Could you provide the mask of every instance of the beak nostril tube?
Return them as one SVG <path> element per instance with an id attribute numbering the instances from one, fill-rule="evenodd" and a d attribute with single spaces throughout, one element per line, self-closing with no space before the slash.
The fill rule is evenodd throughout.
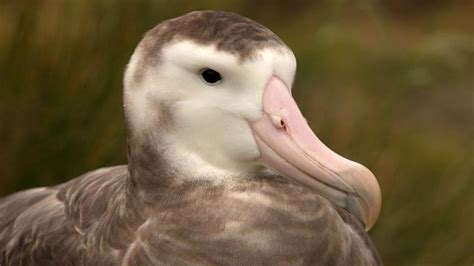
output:
<path id="1" fill-rule="evenodd" d="M 286 126 L 284 121 L 281 116 L 276 115 L 272 114 L 271 113 L 270 117 L 273 125 L 277 128 L 285 128 L 285 126 Z"/>

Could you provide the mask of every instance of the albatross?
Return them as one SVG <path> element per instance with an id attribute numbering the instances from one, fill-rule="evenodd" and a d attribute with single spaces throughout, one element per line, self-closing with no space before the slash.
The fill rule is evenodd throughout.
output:
<path id="1" fill-rule="evenodd" d="M 213 11 L 196 11 L 163 22 L 147 32 L 136 48 L 127 66 L 124 77 L 124 106 L 128 140 L 128 164 L 94 170 L 60 185 L 21 191 L 0 199 L 0 265 L 229 265 L 380 265 L 381 261 L 367 232 L 377 220 L 381 206 L 381 193 L 376 178 L 368 169 L 333 152 L 318 139 L 308 125 L 291 94 L 296 67 L 295 56 L 285 43 L 270 30 L 254 21 L 233 13 Z"/>

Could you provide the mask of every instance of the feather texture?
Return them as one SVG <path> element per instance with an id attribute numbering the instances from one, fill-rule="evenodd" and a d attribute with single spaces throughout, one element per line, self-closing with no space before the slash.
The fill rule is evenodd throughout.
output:
<path id="1" fill-rule="evenodd" d="M 0 265 L 120 265 L 193 264 L 219 264 L 320 265 L 380 265 L 380 259 L 362 225 L 349 213 L 304 187 L 287 181 L 278 175 L 249 180 L 245 179 L 228 184 L 213 184 L 207 181 L 190 181 L 171 184 L 156 193 L 157 198 L 152 201 L 142 199 L 128 182 L 127 166 L 119 166 L 93 171 L 57 187 L 28 190 L 14 194 L 0 200 Z"/>

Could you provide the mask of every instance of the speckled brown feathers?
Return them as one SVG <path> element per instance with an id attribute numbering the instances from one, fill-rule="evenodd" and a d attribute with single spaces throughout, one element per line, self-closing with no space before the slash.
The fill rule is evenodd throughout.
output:
<path id="1" fill-rule="evenodd" d="M 154 202 L 145 201 L 138 195 L 130 193 L 127 189 L 128 172 L 126 165 L 94 171 L 55 188 L 43 188 L 18 193 L 4 199 L 0 202 L 0 265 L 136 265 L 183 264 L 256 265 L 373 265 L 381 264 L 379 258 L 361 224 L 350 214 L 304 187 L 287 182 L 282 177 L 274 176 L 219 185 L 204 181 L 192 181 L 173 184 L 158 191 Z"/>
<path id="2" fill-rule="evenodd" d="M 213 44 L 219 50 L 228 52 L 237 55 L 243 60 L 248 58 L 259 48 L 264 46 L 279 45 L 284 45 L 280 38 L 267 28 L 252 20 L 230 12 L 204 11 L 192 12 L 180 17 L 168 20 L 161 23 L 147 33 L 141 45 L 145 46 L 145 52 L 144 57 L 150 58 L 154 58 L 163 46 L 173 41 L 190 40 L 204 45 Z"/>

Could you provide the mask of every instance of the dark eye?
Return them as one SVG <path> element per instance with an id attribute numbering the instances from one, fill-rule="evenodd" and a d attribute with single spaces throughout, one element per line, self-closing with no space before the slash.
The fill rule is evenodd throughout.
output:
<path id="1" fill-rule="evenodd" d="M 201 76 L 204 81 L 209 84 L 213 85 L 218 83 L 222 78 L 220 74 L 216 71 L 212 69 L 206 68 L 201 72 Z"/>

